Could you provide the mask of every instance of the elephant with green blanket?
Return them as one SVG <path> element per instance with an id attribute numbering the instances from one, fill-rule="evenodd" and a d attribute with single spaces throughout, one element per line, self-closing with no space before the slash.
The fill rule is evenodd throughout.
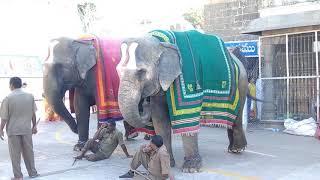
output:
<path id="1" fill-rule="evenodd" d="M 178 80 L 183 70 L 182 66 L 189 66 L 194 67 L 200 62 L 194 61 L 201 55 L 194 53 L 190 55 L 193 60 L 193 65 L 181 63 L 181 59 L 184 55 L 180 50 L 176 43 L 163 42 L 157 37 L 162 37 L 162 40 L 167 37 L 146 35 L 145 37 L 128 39 L 123 42 L 121 46 L 121 51 L 122 55 L 121 60 L 117 67 L 117 71 L 120 78 L 120 85 L 118 95 L 120 109 L 123 116 L 129 124 L 135 127 L 140 128 L 144 127 L 152 116 L 153 125 L 156 133 L 162 136 L 166 147 L 171 156 L 171 166 L 174 166 L 175 162 L 172 154 L 171 133 L 174 126 L 171 121 L 172 119 L 171 115 L 172 107 L 168 106 L 169 100 L 167 96 L 172 84 Z M 233 77 L 236 83 L 232 83 L 230 89 L 238 89 L 237 93 L 231 93 L 231 99 L 237 96 L 238 99 L 237 114 L 229 117 L 236 117 L 235 121 L 227 126 L 227 133 L 229 140 L 229 145 L 228 149 L 232 152 L 240 152 L 246 147 L 247 143 L 245 135 L 242 126 L 242 112 L 247 92 L 247 76 L 245 68 L 237 58 L 229 54 L 220 38 L 214 37 L 217 38 L 223 52 L 218 52 L 231 60 L 229 63 L 234 64 L 237 71 Z M 198 147 L 198 134 L 197 131 L 182 133 L 183 146 L 185 154 L 183 168 L 183 172 L 198 172 L 202 162 Z M 204 88 L 206 82 L 203 80 L 220 75 L 213 71 L 205 77 L 195 73 L 196 79 L 194 86 L 187 87 L 191 91 Z M 150 103 L 144 106 L 143 113 L 139 112 L 138 104 L 142 100 L 150 97 Z M 197 46 L 191 40 L 187 38 L 186 43 L 190 43 L 189 46 Z M 205 116 L 195 118 L 206 120 Z M 194 72 L 188 73 L 188 75 L 193 76 Z M 223 88 L 226 83 L 222 83 Z M 216 57 L 214 53 L 212 57 Z"/>

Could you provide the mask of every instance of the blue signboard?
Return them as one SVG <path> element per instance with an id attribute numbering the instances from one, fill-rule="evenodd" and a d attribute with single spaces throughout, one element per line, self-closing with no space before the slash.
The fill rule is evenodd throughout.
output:
<path id="1" fill-rule="evenodd" d="M 239 47 L 240 49 L 241 55 L 245 56 L 246 57 L 258 57 L 258 41 L 240 41 L 236 42 L 225 42 L 226 47 L 228 48 L 232 48 Z"/>

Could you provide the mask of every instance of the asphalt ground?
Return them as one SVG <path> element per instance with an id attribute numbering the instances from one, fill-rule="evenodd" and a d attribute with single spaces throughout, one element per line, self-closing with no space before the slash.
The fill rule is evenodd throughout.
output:
<path id="1" fill-rule="evenodd" d="M 248 146 L 245 152 L 238 154 L 232 154 L 227 152 L 228 139 L 226 129 L 202 127 L 199 137 L 199 147 L 203 162 L 203 167 L 200 173 L 192 174 L 181 173 L 181 168 L 183 161 L 183 150 L 180 136 L 173 135 L 173 144 L 174 154 L 176 161 L 176 167 L 171 169 L 171 173 L 174 179 L 181 180 L 213 179 L 218 180 L 232 180 L 236 179 L 245 180 L 272 180 L 276 179 L 283 180 L 316 180 L 320 179 L 320 150 L 320 142 L 316 139 L 312 137 L 305 137 L 289 135 L 279 132 L 274 132 L 262 129 L 252 130 L 248 129 L 247 136 Z M 77 140 L 77 136 L 71 132 L 64 122 L 41 122 L 38 127 L 39 133 L 33 137 L 35 155 L 36 167 L 41 176 L 35 179 L 44 180 L 53 180 L 76 179 L 80 180 L 101 179 L 116 179 L 128 170 L 130 159 L 127 159 L 119 146 L 109 159 L 98 162 L 89 162 L 85 160 L 78 161 L 72 167 L 73 157 L 78 154 L 72 150 Z M 7 140 L 0 142 L 0 180 L 6 180 L 12 178 L 12 172 L 10 159 L 7 144 Z M 130 154 L 134 154 L 141 144 L 149 143 L 143 139 L 143 134 L 141 134 L 133 141 L 125 141 Z M 96 128 L 96 118 L 93 114 L 90 124 L 90 135 L 93 136 Z M 118 122 L 117 128 L 124 132 L 122 122 Z M 22 161 L 22 170 L 27 179 L 28 179 L 26 170 Z"/>

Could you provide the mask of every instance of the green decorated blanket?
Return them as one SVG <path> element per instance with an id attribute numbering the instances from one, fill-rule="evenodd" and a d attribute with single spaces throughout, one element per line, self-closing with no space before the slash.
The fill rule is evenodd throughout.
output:
<path id="1" fill-rule="evenodd" d="M 239 103 L 238 77 L 239 73 L 238 68 L 226 48 L 223 41 L 217 36 L 203 34 L 197 31 L 176 32 L 157 30 L 149 33 L 163 42 L 168 42 L 174 44 L 178 47 L 181 57 L 182 73 L 174 82 L 166 93 L 173 132 L 176 134 L 190 134 L 199 132 L 200 125 L 221 126 L 231 128 L 234 124 L 238 115 Z"/>

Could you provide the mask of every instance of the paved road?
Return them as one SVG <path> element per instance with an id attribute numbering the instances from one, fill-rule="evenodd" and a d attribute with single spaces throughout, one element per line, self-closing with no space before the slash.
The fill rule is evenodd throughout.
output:
<path id="1" fill-rule="evenodd" d="M 199 144 L 203 162 L 202 172 L 195 174 L 185 174 L 180 171 L 183 157 L 181 139 L 178 135 L 173 137 L 173 144 L 175 159 L 176 157 L 177 167 L 172 169 L 175 179 L 182 180 L 188 179 L 225 180 L 233 179 L 250 180 L 272 180 L 276 179 L 283 180 L 316 180 L 320 178 L 320 142 L 314 138 L 308 137 L 301 137 L 263 130 L 258 130 L 247 132 L 248 146 L 246 151 L 239 155 L 231 154 L 226 151 L 228 143 L 225 129 L 211 128 L 204 127 L 201 131 Z M 118 179 L 117 177 L 127 171 L 130 160 L 126 158 L 121 149 L 117 148 L 115 152 L 110 159 L 94 163 L 88 162 L 84 160 L 78 162 L 72 167 L 73 157 L 77 154 L 72 151 L 73 144 L 77 141 L 77 137 L 69 131 L 68 127 L 63 122 L 51 123 L 40 122 L 39 133 L 34 136 L 34 143 L 37 169 L 42 176 L 39 180 L 81 179 L 85 180 L 96 179 Z M 12 174 L 10 161 L 6 142 L 1 141 L 0 144 L 0 180 L 6 180 L 10 178 Z M 136 141 L 126 142 L 131 155 L 142 143 L 146 143 L 141 134 Z M 90 135 L 94 134 L 95 124 L 95 116 L 91 121 Z M 123 130 L 122 123 L 118 123 L 118 128 Z M 24 174 L 27 175 L 24 165 L 22 165 Z"/>

